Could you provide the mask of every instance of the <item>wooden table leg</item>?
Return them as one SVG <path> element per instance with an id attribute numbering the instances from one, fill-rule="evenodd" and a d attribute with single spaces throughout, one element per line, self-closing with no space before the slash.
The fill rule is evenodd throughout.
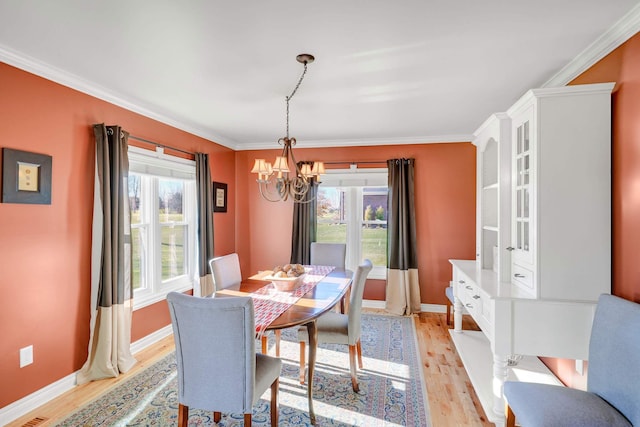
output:
<path id="1" fill-rule="evenodd" d="M 308 369 L 308 398 L 309 414 L 312 425 L 316 424 L 315 414 L 313 408 L 313 382 L 317 343 L 317 332 L 316 323 L 315 320 L 306 324 L 308 333 L 309 344 Z"/>

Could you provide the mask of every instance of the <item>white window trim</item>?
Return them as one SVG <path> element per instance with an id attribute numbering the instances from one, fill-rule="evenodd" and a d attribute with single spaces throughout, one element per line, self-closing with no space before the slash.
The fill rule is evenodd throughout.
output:
<path id="1" fill-rule="evenodd" d="M 164 154 L 164 150 L 160 146 L 153 151 L 137 147 L 129 146 L 128 151 L 130 167 L 130 172 L 147 175 L 185 180 L 185 192 L 193 192 L 193 203 L 189 205 L 190 198 L 185 198 L 185 212 L 192 217 L 186 220 L 193 228 L 197 227 L 196 184 L 195 161 Z M 161 283 L 161 278 L 156 277 L 155 267 L 159 260 L 149 260 L 149 266 L 151 270 L 149 277 L 152 282 L 148 287 L 134 291 L 133 307 L 134 311 L 166 299 L 166 295 L 171 292 L 185 292 L 194 288 L 198 281 L 197 249 L 196 232 L 188 234 L 189 244 L 189 259 L 188 271 L 192 272 L 191 276 L 183 276 Z M 148 196 L 157 201 L 158 195 L 155 190 Z M 150 243 L 159 240 L 160 236 L 150 236 Z M 149 253 L 149 257 L 153 257 L 153 253 Z M 158 227 L 156 234 L 161 231 Z"/>
<path id="2" fill-rule="evenodd" d="M 324 185 L 328 187 L 388 187 L 388 168 L 366 168 L 358 169 L 356 165 L 351 165 L 350 169 L 331 169 L 326 171 L 326 174 L 321 177 L 321 186 Z M 348 246 L 345 263 L 348 269 L 355 270 L 362 260 L 358 259 L 357 253 Z M 386 280 L 387 276 L 387 266 L 374 266 L 367 277 L 370 279 L 377 279 Z M 363 212 L 362 199 L 358 197 L 357 191 L 348 191 L 346 196 L 350 198 L 349 203 L 359 212 Z M 357 242 L 361 240 L 361 227 L 348 227 L 347 236 L 348 241 Z"/>

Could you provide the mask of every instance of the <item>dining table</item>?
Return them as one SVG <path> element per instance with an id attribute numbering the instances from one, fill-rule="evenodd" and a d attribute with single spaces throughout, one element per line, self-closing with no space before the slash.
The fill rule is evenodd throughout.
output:
<path id="1" fill-rule="evenodd" d="M 353 274 L 350 270 L 325 266 L 304 266 L 306 271 L 303 283 L 296 289 L 292 291 L 278 291 L 274 285 L 268 278 L 272 275 L 272 271 L 262 271 L 248 278 L 244 279 L 238 284 L 216 291 L 214 296 L 251 296 L 254 302 L 257 339 L 267 330 L 276 330 L 293 327 L 306 326 L 309 338 L 308 349 L 308 372 L 307 391 L 310 421 L 314 426 L 316 421 L 313 405 L 313 380 L 317 347 L 317 338 L 316 319 L 323 314 L 343 302 L 350 289 Z M 272 311 L 270 315 L 264 311 Z M 275 306 L 277 311 L 273 312 Z"/>

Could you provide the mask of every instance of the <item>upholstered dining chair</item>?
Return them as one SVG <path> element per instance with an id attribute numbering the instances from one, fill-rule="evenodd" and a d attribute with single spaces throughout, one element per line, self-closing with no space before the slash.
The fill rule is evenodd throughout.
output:
<path id="1" fill-rule="evenodd" d="M 345 268 L 346 244 L 342 243 L 332 243 L 312 242 L 310 246 L 310 263 L 313 265 L 317 265 L 334 266 L 343 269 Z"/>
<path id="2" fill-rule="evenodd" d="M 359 368 L 363 369 L 361 344 L 360 340 L 361 332 L 361 317 L 363 293 L 367 276 L 372 268 L 371 260 L 365 259 L 363 263 L 357 267 L 352 280 L 349 310 L 347 315 L 330 311 L 323 314 L 316 321 L 318 343 L 326 343 L 345 344 L 349 346 L 350 371 L 352 386 L 355 393 L 359 391 L 356 372 L 356 353 L 357 355 Z M 304 383 L 305 375 L 305 344 L 308 340 L 307 328 L 303 326 L 298 329 L 298 337 L 300 344 L 300 383 Z"/>
<path id="3" fill-rule="evenodd" d="M 227 255 L 216 257 L 208 261 L 213 278 L 214 286 L 214 292 L 235 285 L 239 284 L 242 280 L 239 258 L 237 253 L 232 253 Z"/>
<path id="4" fill-rule="evenodd" d="M 316 265 L 333 266 L 337 268 L 343 269 L 345 268 L 346 248 L 346 243 L 334 243 L 312 242 L 310 246 L 310 265 Z M 338 307 L 337 305 L 335 310 L 342 313 L 346 313 L 347 307 L 346 300 L 347 294 Z"/>
<path id="5" fill-rule="evenodd" d="M 178 427 L 187 426 L 190 407 L 214 412 L 214 421 L 219 423 L 222 413 L 244 413 L 244 426 L 251 426 L 252 407 L 267 389 L 271 388 L 271 426 L 278 426 L 278 399 L 279 377 L 283 365 L 280 359 L 255 352 L 255 323 L 253 302 L 250 297 L 203 298 L 172 292 L 167 297 L 175 340 L 178 381 Z"/>
<path id="6" fill-rule="evenodd" d="M 214 287 L 214 292 L 239 284 L 242 280 L 241 270 L 239 261 L 239 257 L 237 253 L 232 253 L 227 255 L 217 257 L 210 260 L 209 265 L 213 277 Z M 279 330 L 275 330 L 275 350 L 276 356 L 280 357 L 280 340 L 281 334 Z M 267 354 L 268 350 L 268 337 L 264 334 L 261 339 L 262 349 L 262 353 Z"/>
<path id="7" fill-rule="evenodd" d="M 506 426 L 514 427 L 516 418 L 519 424 L 526 427 L 561 426 L 566 427 L 615 426 L 640 426 L 640 304 L 604 293 L 598 300 L 590 338 L 587 385 L 586 391 L 566 387 L 522 382 L 505 382 L 504 393 L 507 404 L 506 409 Z"/>

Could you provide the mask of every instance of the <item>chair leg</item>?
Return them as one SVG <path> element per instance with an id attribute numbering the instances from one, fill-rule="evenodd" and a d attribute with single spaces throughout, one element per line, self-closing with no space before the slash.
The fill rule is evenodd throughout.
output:
<path id="1" fill-rule="evenodd" d="M 356 345 L 349 345 L 350 370 L 351 376 L 352 387 L 354 392 L 359 392 L 359 387 L 357 382 L 356 365 Z"/>
<path id="2" fill-rule="evenodd" d="M 304 341 L 300 341 L 300 368 L 299 370 L 300 384 L 304 384 L 305 380 L 305 370 L 306 362 L 305 358 L 306 354 L 305 344 L 306 344 Z"/>
<path id="3" fill-rule="evenodd" d="M 358 360 L 358 366 L 362 371 L 363 367 L 362 354 L 361 342 L 362 341 L 358 340 L 356 345 Z"/>
<path id="4" fill-rule="evenodd" d="M 178 423 L 178 427 L 188 427 L 189 407 L 180 403 L 179 404 Z"/>
<path id="5" fill-rule="evenodd" d="M 214 422 L 217 423 L 221 420 L 221 412 L 216 412 L 215 410 L 213 414 L 214 416 Z"/>
<path id="6" fill-rule="evenodd" d="M 505 407 L 506 423 L 506 427 L 515 427 L 515 415 L 509 405 L 505 401 Z"/>
<path id="7" fill-rule="evenodd" d="M 251 427 L 252 423 L 252 414 L 250 413 L 246 414 L 244 414 L 244 426 L 246 426 Z"/>
<path id="8" fill-rule="evenodd" d="M 263 335 L 261 339 L 262 349 L 262 354 L 267 354 L 268 352 L 268 337 L 264 335 Z"/>
<path id="9" fill-rule="evenodd" d="M 279 357 L 280 355 L 280 349 L 281 333 L 281 329 L 280 331 L 279 329 L 274 331 L 275 339 L 276 357 Z"/>
<path id="10" fill-rule="evenodd" d="M 270 402 L 271 410 L 271 426 L 276 427 L 278 426 L 278 419 L 279 411 L 278 398 L 279 382 L 278 378 L 271 384 L 271 404 Z"/>
<path id="11" fill-rule="evenodd" d="M 450 318 L 451 312 L 451 304 L 448 302 L 447 301 L 446 308 L 446 322 L 447 326 L 450 326 L 451 322 Z"/>

